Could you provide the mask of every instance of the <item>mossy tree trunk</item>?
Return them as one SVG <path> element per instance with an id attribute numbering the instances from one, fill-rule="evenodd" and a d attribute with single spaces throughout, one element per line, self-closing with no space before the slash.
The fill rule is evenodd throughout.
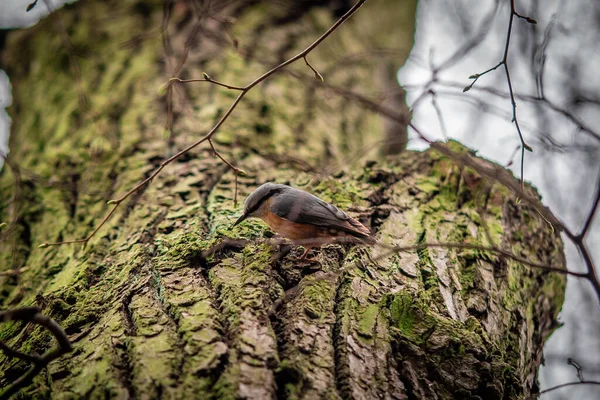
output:
<path id="1" fill-rule="evenodd" d="M 166 105 L 162 88 L 185 51 L 187 37 L 196 30 L 184 68 L 177 74 L 183 78 L 199 78 L 204 70 L 214 79 L 241 86 L 303 48 L 334 22 L 339 12 L 307 2 L 273 5 L 238 2 L 204 14 L 197 22 L 192 4 L 178 2 L 171 7 L 167 54 L 160 36 L 163 8 L 159 1 L 83 1 L 58 12 L 74 47 L 70 50 L 48 19 L 28 31 L 10 33 L 2 59 L 13 82 L 11 158 L 20 165 L 21 177 L 15 202 L 14 174 L 6 166 L 1 175 L 3 221 L 12 221 L 9 235 L 0 244 L 0 265 L 4 270 L 28 267 L 20 276 L 0 276 L 2 308 L 36 304 L 63 326 L 74 345 L 74 351 L 49 365 L 21 395 L 59 398 L 399 398 L 517 398 L 534 392 L 543 343 L 551 332 L 563 298 L 564 276 L 547 273 L 483 251 L 431 248 L 383 257 L 384 249 L 329 245 L 318 252 L 319 271 L 308 271 L 289 257 L 272 261 L 277 251 L 259 240 L 272 234 L 261 222 L 247 222 L 231 228 L 240 206 L 234 206 L 234 175 L 205 145 L 167 167 L 153 182 L 126 202 L 85 248 L 71 245 L 39 249 L 38 244 L 87 236 L 107 213 L 106 200 L 122 195 L 155 168 L 161 160 L 205 134 L 238 93 L 202 82 L 179 87 L 174 93 L 173 132 L 165 137 Z M 313 84 L 313 75 L 301 62 L 251 91 L 213 140 L 219 151 L 249 174 L 238 182 L 241 200 L 260 183 L 271 180 L 307 189 L 347 210 L 372 227 L 383 244 L 410 245 L 427 242 L 459 242 L 498 246 L 530 259 L 554 265 L 563 261 L 561 240 L 534 211 L 506 191 L 434 152 L 408 152 L 375 162 L 386 133 L 382 120 L 348 98 Z M 413 38 L 414 1 L 372 0 L 308 57 L 329 84 L 370 96 L 382 90 L 369 82 L 390 82 L 376 75 L 405 60 Z M 20 334 L 21 324 L 3 324 L 0 338 L 23 351 L 42 351 L 51 345 L 49 334 L 36 328 Z M 24 372 L 27 365 L 1 355 L 2 387 Z M 258 239 L 242 248 L 225 248 L 209 257 L 203 254 L 226 238 Z M 237 18 L 232 30 L 241 47 L 234 50 L 222 21 L 227 15 Z M 72 56 L 80 66 L 80 80 L 74 79 Z M 87 107 L 79 101 L 77 86 L 86 94 Z"/>

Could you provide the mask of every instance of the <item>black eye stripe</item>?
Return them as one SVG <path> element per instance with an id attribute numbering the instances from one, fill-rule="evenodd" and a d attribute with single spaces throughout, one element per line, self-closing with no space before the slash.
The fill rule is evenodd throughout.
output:
<path id="1" fill-rule="evenodd" d="M 248 215 L 249 214 L 252 213 L 257 210 L 259 209 L 262 204 L 263 203 L 274 194 L 277 192 L 273 191 L 266 194 L 261 198 L 259 199 L 255 205 L 247 210 Z"/>

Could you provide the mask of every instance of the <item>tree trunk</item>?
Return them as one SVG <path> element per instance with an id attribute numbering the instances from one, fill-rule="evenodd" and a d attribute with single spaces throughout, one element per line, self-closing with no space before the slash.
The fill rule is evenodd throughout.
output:
<path id="1" fill-rule="evenodd" d="M 340 398 L 371 399 L 520 398 L 537 391 L 536 372 L 541 362 L 543 341 L 551 334 L 563 300 L 564 275 L 548 273 L 482 250 L 432 247 L 385 256 L 386 248 L 330 245 L 317 250 L 318 271 L 307 269 L 289 256 L 273 261 L 278 251 L 263 240 L 273 234 L 259 221 L 250 221 L 231 227 L 242 206 L 234 204 L 234 174 L 205 144 L 166 167 L 153 181 L 126 201 L 85 247 L 70 245 L 37 248 L 41 243 L 86 237 L 108 213 L 106 200 L 120 197 L 157 167 L 160 161 L 206 134 L 238 93 L 206 82 L 175 85 L 165 93 L 162 89 L 169 77 L 200 78 L 204 70 L 214 80 L 244 86 L 272 66 L 296 54 L 332 25 L 347 5 L 316 7 L 314 2 L 266 3 L 242 2 L 202 11 L 199 19 L 194 4 L 176 3 L 164 7 L 157 1 L 81 1 L 60 11 L 31 29 L 9 34 L 3 59 L 13 83 L 11 158 L 20 165 L 20 182 L 6 166 L 0 178 L 2 193 L 1 221 L 11 222 L 0 245 L 0 265 L 4 270 L 28 267 L 18 276 L 1 276 L 3 309 L 36 304 L 63 326 L 75 350 L 52 363 L 21 393 L 21 397 L 83 398 Z M 259 184 L 273 180 L 309 190 L 369 224 L 383 244 L 403 246 L 446 241 L 498 247 L 549 266 L 564 263 L 560 238 L 538 214 L 504 189 L 436 152 L 405 152 L 393 158 L 377 159 L 386 130 L 381 118 L 345 94 L 350 91 L 372 96 L 382 90 L 369 82 L 389 81 L 375 75 L 405 61 L 412 42 L 415 1 L 371 0 L 307 57 L 329 86 L 321 85 L 302 60 L 250 91 L 213 139 L 218 152 L 248 173 L 238 183 L 240 201 Z M 53 345 L 47 332 L 12 323 L 1 325 L 0 338 L 21 351 L 41 352 Z M 24 362 L 0 355 L 3 388 L 26 370 Z M 226 238 L 253 239 L 245 247 L 219 246 Z M 167 13 L 170 19 L 163 48 L 161 21 Z M 227 16 L 237 19 L 228 34 Z M 172 130 L 165 111 L 172 107 Z M 185 66 L 176 68 L 187 52 Z M 235 50 L 231 33 L 240 43 Z"/>

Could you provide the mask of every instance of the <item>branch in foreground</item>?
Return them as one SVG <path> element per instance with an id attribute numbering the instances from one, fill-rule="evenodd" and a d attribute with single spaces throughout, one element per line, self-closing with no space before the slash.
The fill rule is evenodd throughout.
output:
<path id="1" fill-rule="evenodd" d="M 128 198 L 133 194 L 148 184 L 170 163 L 186 154 L 196 147 L 205 142 L 210 141 L 221 126 L 225 122 L 235 109 L 244 96 L 253 88 L 277 72 L 298 60 L 303 59 L 348 19 L 364 4 L 366 0 L 360 0 L 341 17 L 324 33 L 309 46 L 295 56 L 271 69 L 260 76 L 244 87 L 240 87 L 228 85 L 212 80 L 207 74 L 203 74 L 204 78 L 196 81 L 206 81 L 215 84 L 233 89 L 240 90 L 239 94 L 225 113 L 212 129 L 203 137 L 172 156 L 162 161 L 160 165 L 145 179 L 140 182 L 121 197 L 117 199 L 110 200 L 107 204 L 115 206 L 113 208 L 94 230 L 90 235 L 82 239 L 72 240 L 50 243 L 44 243 L 38 246 L 42 248 L 46 247 L 66 244 L 81 243 L 85 246 L 87 243 L 110 218 L 122 202 Z M 170 82 L 180 80 L 177 78 L 172 78 Z M 227 165 L 232 167 L 228 162 Z"/>
<path id="2" fill-rule="evenodd" d="M 545 270 L 551 272 L 555 272 L 582 278 L 588 278 L 587 273 L 581 273 L 568 270 L 566 267 L 556 267 L 531 261 L 505 250 L 495 247 L 484 246 L 466 243 L 441 243 L 443 242 L 422 243 L 406 246 L 395 246 L 378 242 L 371 246 L 390 250 L 370 260 L 374 262 L 387 257 L 393 254 L 419 250 L 427 248 L 450 248 L 468 250 L 478 250 L 493 253 L 513 260 L 533 268 Z M 366 244 L 359 239 L 352 237 L 341 237 L 334 239 L 322 238 L 311 238 L 294 240 L 294 244 L 299 246 L 308 245 L 317 246 L 334 243 L 335 244 Z M 227 249 L 240 249 L 250 243 L 254 240 L 225 238 L 213 247 L 203 252 L 203 257 L 206 258 Z M 285 239 L 279 238 L 264 240 L 256 240 L 256 243 L 267 243 L 272 246 L 276 246 L 288 243 Z"/>
<path id="3" fill-rule="evenodd" d="M 9 357 L 18 358 L 33 364 L 29 370 L 6 388 L 0 395 L 0 399 L 8 399 L 22 388 L 30 384 L 33 378 L 52 361 L 69 352 L 72 351 L 72 345 L 65 332 L 56 321 L 42 314 L 38 308 L 34 307 L 26 307 L 7 311 L 0 312 L 0 322 L 15 320 L 34 323 L 42 326 L 48 330 L 54 336 L 58 342 L 59 346 L 46 352 L 42 355 L 32 354 L 34 355 L 26 354 L 14 349 L 0 341 L 0 348 Z"/>
<path id="4" fill-rule="evenodd" d="M 562 267 L 555 267 L 530 261 L 505 250 L 495 247 L 489 247 L 465 243 L 424 243 L 408 246 L 391 246 L 378 243 L 378 246 L 388 249 L 390 251 L 381 255 L 374 260 L 391 255 L 395 253 L 419 250 L 427 248 L 448 248 L 484 251 L 494 253 L 498 255 L 503 256 L 533 268 L 545 270 L 569 275 L 582 278 L 587 278 L 587 273 L 582 273 L 574 272 Z"/>

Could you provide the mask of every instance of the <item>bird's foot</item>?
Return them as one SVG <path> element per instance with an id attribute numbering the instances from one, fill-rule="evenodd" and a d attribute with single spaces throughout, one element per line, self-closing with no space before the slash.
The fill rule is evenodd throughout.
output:
<path id="1" fill-rule="evenodd" d="M 295 260 L 298 262 L 305 264 L 319 263 L 319 262 L 316 257 L 310 258 L 307 257 L 308 253 L 313 248 L 306 245 L 304 253 L 298 258 Z"/>

